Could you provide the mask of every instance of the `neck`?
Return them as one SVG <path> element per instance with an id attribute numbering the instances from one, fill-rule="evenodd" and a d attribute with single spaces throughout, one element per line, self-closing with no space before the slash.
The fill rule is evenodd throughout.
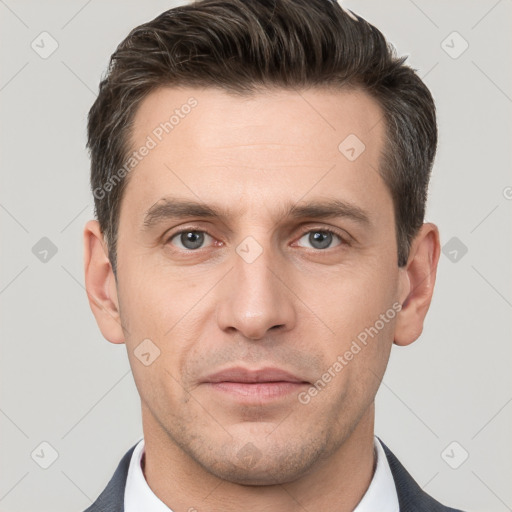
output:
<path id="1" fill-rule="evenodd" d="M 376 461 L 374 451 L 374 407 L 372 403 L 353 431 L 338 448 L 319 461 L 311 471 L 292 482 L 273 485 L 241 485 L 220 479 L 201 466 L 179 447 L 173 441 L 143 406 L 143 425 L 145 444 L 145 453 L 143 461 L 143 472 L 149 487 L 159 499 L 174 511 L 195 510 L 202 512 L 221 510 L 228 512 L 237 512 L 242 508 L 258 512 L 278 509 L 282 512 L 293 512 L 307 510 L 322 510 L 326 512 L 352 512 L 367 490 L 373 477 Z"/>

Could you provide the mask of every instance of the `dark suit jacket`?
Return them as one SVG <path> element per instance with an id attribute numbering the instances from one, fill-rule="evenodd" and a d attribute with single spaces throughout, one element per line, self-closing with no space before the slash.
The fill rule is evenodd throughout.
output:
<path id="1" fill-rule="evenodd" d="M 391 469 L 396 486 L 400 508 L 400 512 L 462 512 L 462 511 L 444 506 L 435 500 L 423 491 L 385 444 L 381 441 Z M 133 445 L 123 457 L 118 466 L 113 476 L 107 486 L 95 502 L 83 512 L 124 512 L 124 494 L 128 470 L 132 453 L 136 445 Z"/>

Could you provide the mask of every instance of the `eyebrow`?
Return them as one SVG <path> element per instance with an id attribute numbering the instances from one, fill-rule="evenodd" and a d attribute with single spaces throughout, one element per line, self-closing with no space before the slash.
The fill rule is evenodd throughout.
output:
<path id="1" fill-rule="evenodd" d="M 143 229 L 149 230 L 164 221 L 195 217 L 210 219 L 220 219 L 225 222 L 229 217 L 239 217 L 241 214 L 240 210 L 234 211 L 198 202 L 168 196 L 160 199 L 148 209 L 144 216 Z M 331 198 L 320 201 L 313 201 L 306 203 L 286 203 L 276 214 L 276 218 L 302 219 L 307 218 L 320 219 L 347 218 L 363 225 L 371 225 L 370 218 L 367 212 L 358 206 L 335 198 Z"/>

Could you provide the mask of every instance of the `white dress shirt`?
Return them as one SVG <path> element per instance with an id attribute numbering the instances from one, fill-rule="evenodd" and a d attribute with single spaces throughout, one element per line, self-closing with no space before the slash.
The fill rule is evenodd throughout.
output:
<path id="1" fill-rule="evenodd" d="M 384 450 L 379 440 L 375 436 L 374 443 L 377 456 L 377 463 L 375 473 L 365 494 L 353 512 L 399 512 L 398 498 L 394 481 Z M 141 466 L 141 460 L 144 453 L 144 440 L 142 437 L 133 451 L 128 471 L 124 499 L 124 506 L 125 512 L 173 512 L 153 493 L 146 481 Z"/>

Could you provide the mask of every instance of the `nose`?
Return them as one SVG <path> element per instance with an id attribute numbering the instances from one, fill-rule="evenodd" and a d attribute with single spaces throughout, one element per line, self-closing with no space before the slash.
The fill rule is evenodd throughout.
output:
<path id="1" fill-rule="evenodd" d="M 233 256 L 233 268 L 220 283 L 220 290 L 221 297 L 217 306 L 217 323 L 223 331 L 237 333 L 250 340 L 259 340 L 264 339 L 268 331 L 288 331 L 295 325 L 297 314 L 293 299 L 293 295 L 288 288 L 291 284 L 285 283 L 287 279 L 284 270 L 285 263 L 275 257 L 265 249 L 254 261 L 247 259 L 235 252 Z"/>

